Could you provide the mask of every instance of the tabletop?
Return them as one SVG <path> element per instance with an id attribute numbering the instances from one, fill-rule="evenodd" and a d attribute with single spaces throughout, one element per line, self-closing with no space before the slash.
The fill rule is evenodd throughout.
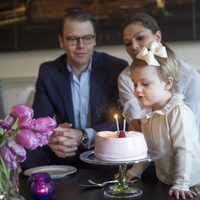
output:
<path id="1" fill-rule="evenodd" d="M 101 170 L 97 168 L 95 169 L 79 169 L 73 174 L 67 176 L 63 178 L 54 180 L 56 185 L 56 191 L 53 200 L 105 200 L 103 192 L 106 188 L 94 188 L 82 187 L 78 184 L 88 184 L 87 180 L 90 179 L 97 182 L 101 182 L 111 180 L 113 179 L 114 172 L 111 170 Z M 132 199 L 149 200 L 173 200 L 174 198 L 168 196 L 168 190 L 171 187 L 160 182 L 157 178 L 153 177 L 146 177 L 139 180 L 133 185 L 142 190 L 142 194 L 138 197 Z M 29 190 L 28 183 L 28 177 L 21 175 L 20 178 L 20 193 L 24 196 L 26 200 L 32 200 Z M 192 200 L 199 200 L 200 198 L 197 197 Z"/>

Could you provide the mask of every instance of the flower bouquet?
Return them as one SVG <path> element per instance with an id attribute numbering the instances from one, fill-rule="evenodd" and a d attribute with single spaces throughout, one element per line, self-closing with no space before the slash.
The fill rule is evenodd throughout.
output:
<path id="1" fill-rule="evenodd" d="M 55 120 L 49 117 L 40 118 L 34 119 L 33 117 L 34 113 L 32 109 L 26 105 L 21 104 L 12 107 L 10 114 L 4 119 L 0 121 L 0 199 L 19 200 L 24 198 L 19 195 L 18 186 L 19 182 L 18 177 L 18 169 L 19 163 L 23 162 L 26 158 L 26 149 L 33 150 L 40 146 L 46 145 L 48 142 L 53 130 L 56 126 Z"/>

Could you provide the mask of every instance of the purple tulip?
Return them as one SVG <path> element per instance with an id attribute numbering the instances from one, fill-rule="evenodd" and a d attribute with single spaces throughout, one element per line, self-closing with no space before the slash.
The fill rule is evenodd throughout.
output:
<path id="1" fill-rule="evenodd" d="M 7 130 L 11 130 L 14 123 L 15 123 L 16 119 L 16 117 L 11 114 L 10 114 L 7 119 L 1 120 L 0 121 L 0 127 L 3 129 Z"/>
<path id="2" fill-rule="evenodd" d="M 55 120 L 49 117 L 45 117 L 41 118 L 35 119 L 35 124 L 34 131 L 37 132 L 49 135 L 53 130 L 56 126 L 56 124 Z"/>
<path id="3" fill-rule="evenodd" d="M 39 145 L 39 141 L 37 136 L 32 130 L 26 129 L 22 129 L 24 130 L 20 130 L 16 136 L 16 142 L 22 146 L 28 149 L 32 150 L 36 149 Z"/>
<path id="4" fill-rule="evenodd" d="M 1 149 L 1 154 L 3 159 L 7 166 L 14 169 L 15 168 L 17 168 L 17 159 L 16 155 L 11 152 L 9 148 L 9 146 L 8 148 L 5 144 Z"/>
<path id="5" fill-rule="evenodd" d="M 30 107 L 26 105 L 22 104 L 18 104 L 18 105 L 13 106 L 11 112 L 13 115 L 19 118 L 32 118 L 34 113 L 33 114 L 33 109 Z"/>
<path id="6" fill-rule="evenodd" d="M 1 149 L 1 154 L 3 158 L 7 165 L 11 168 L 17 168 L 17 163 L 19 162 L 23 162 L 26 158 L 26 151 L 23 147 L 19 145 L 13 140 L 9 139 L 9 141 L 8 139 L 6 143 Z"/>
<path id="7" fill-rule="evenodd" d="M 0 128 L 7 130 L 11 130 L 12 128 L 11 124 L 6 120 L 0 120 Z"/>

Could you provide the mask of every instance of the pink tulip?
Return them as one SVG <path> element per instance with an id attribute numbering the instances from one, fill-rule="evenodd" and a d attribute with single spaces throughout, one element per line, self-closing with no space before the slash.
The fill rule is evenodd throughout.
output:
<path id="1" fill-rule="evenodd" d="M 38 142 L 40 147 L 44 146 L 44 145 L 48 144 L 49 140 L 50 137 L 46 135 L 44 135 L 40 133 L 36 133 L 37 137 L 39 142 Z"/>
<path id="2" fill-rule="evenodd" d="M 1 154 L 3 158 L 7 165 L 11 168 L 17 168 L 17 163 L 19 162 L 23 162 L 26 158 L 26 151 L 23 147 L 19 145 L 13 140 L 9 139 L 9 141 L 8 139 L 6 143 L 1 149 Z"/>
<path id="3" fill-rule="evenodd" d="M 37 132 L 49 135 L 56 126 L 56 124 L 55 120 L 49 117 L 42 117 L 44 118 L 39 118 L 35 120 L 35 124 L 34 131 Z"/>
<path id="4" fill-rule="evenodd" d="M 30 130 L 34 129 L 35 125 L 35 119 L 27 118 L 19 118 L 18 123 L 19 130 L 20 129 L 32 129 Z"/>
<path id="5" fill-rule="evenodd" d="M 11 112 L 13 115 L 19 118 L 32 118 L 34 113 L 33 114 L 33 109 L 30 107 L 26 105 L 22 104 L 18 104 L 18 105 L 13 106 Z"/>
<path id="6" fill-rule="evenodd" d="M 53 131 L 56 126 L 55 120 L 49 117 L 45 117 L 36 119 L 32 119 L 34 114 L 32 108 L 26 105 L 20 104 L 22 105 L 17 105 L 13 106 L 10 115 L 5 119 L 0 121 L 1 136 L 3 133 L 3 137 L 1 137 L 0 146 L 1 144 L 0 152 L 4 160 L 9 167 L 13 168 L 17 167 L 18 162 L 23 162 L 26 158 L 26 152 L 25 148 L 32 150 L 36 149 L 38 146 L 42 146 L 47 144 L 51 135 Z"/>
<path id="7" fill-rule="evenodd" d="M 28 149 L 34 150 L 35 149 L 39 146 L 39 141 L 36 134 L 31 130 L 27 129 L 22 129 L 24 130 L 20 130 L 16 136 L 16 142 L 22 146 Z"/>

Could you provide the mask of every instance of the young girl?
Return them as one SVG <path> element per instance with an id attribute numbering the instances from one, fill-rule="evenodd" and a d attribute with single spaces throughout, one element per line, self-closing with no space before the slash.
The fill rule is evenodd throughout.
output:
<path id="1" fill-rule="evenodd" d="M 200 185 L 200 175 L 199 171 L 200 167 L 200 145 L 198 141 L 198 128 L 197 128 L 194 115 L 190 109 L 183 103 L 182 96 L 177 94 L 177 88 L 178 66 L 173 56 L 167 53 L 165 47 L 160 43 L 155 42 L 151 45 L 150 50 L 145 47 L 138 53 L 131 66 L 131 75 L 134 86 L 134 92 L 142 107 L 145 108 L 145 113 L 141 120 L 141 127 L 145 137 L 149 149 L 156 150 L 160 152 L 161 157 L 155 161 L 156 175 L 161 182 L 172 185 L 171 189 L 169 191 L 170 196 L 174 195 L 177 199 L 181 198 L 184 199 L 188 197 L 192 198 L 197 195 L 195 192 L 190 190 L 189 187 Z M 141 175 L 147 165 L 139 164 L 132 167 L 128 172 L 128 178 L 131 179 Z"/>

